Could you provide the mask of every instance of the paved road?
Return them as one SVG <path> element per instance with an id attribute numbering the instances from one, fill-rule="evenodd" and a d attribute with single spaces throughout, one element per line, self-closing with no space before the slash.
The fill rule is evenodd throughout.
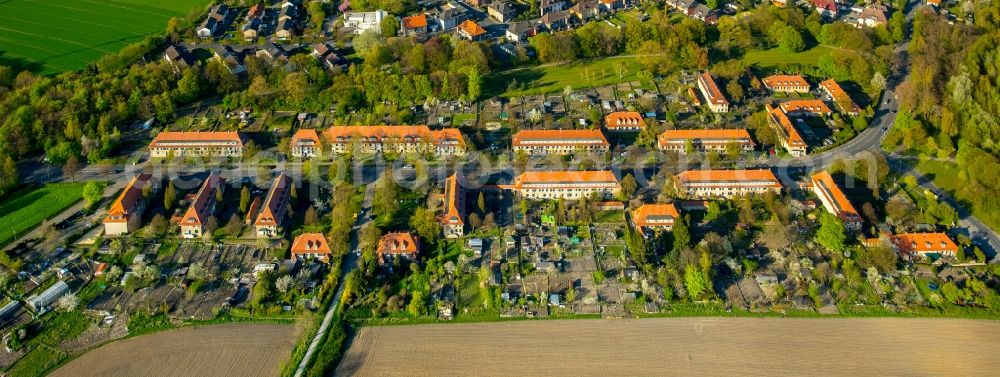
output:
<path id="1" fill-rule="evenodd" d="M 344 257 L 340 279 L 337 290 L 334 294 L 322 323 L 299 364 L 294 377 L 301 377 L 304 373 L 312 358 L 318 346 L 320 346 L 339 307 L 344 291 L 346 277 L 358 267 L 360 257 L 352 252 L 348 252 Z M 374 193 L 375 182 L 371 182 L 366 187 L 362 207 L 355 224 L 352 234 L 350 245 L 350 250 L 358 250 L 360 228 L 372 220 L 368 217 Z"/>

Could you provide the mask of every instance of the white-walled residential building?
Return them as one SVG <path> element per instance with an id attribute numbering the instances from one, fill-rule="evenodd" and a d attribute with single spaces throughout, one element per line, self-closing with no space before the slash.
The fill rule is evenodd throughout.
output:
<path id="1" fill-rule="evenodd" d="M 605 198 L 617 195 L 622 188 L 619 181 L 612 171 L 536 171 L 532 172 L 525 172 L 517 177 L 512 185 L 500 186 L 512 190 L 529 199 L 579 199 L 596 194 Z"/>
<path id="2" fill-rule="evenodd" d="M 235 132 L 169 132 L 165 131 L 159 133 L 152 141 L 148 147 L 151 158 L 184 157 L 201 157 L 205 156 L 216 157 L 242 157 L 244 146 L 243 141 L 239 133 Z"/>
<path id="3" fill-rule="evenodd" d="M 143 195 L 143 190 L 147 187 L 155 190 L 152 180 L 152 174 L 140 174 L 132 178 L 112 205 L 103 221 L 105 228 L 105 235 L 113 236 L 127 234 L 141 227 L 141 216 L 145 211 L 148 203 L 147 199 Z"/>
<path id="4" fill-rule="evenodd" d="M 705 72 L 698 77 L 697 84 L 700 91 L 712 112 L 721 113 L 729 112 L 729 102 L 718 87 L 716 82 L 709 72 Z"/>
<path id="5" fill-rule="evenodd" d="M 322 155 L 322 142 L 318 132 L 314 129 L 299 129 L 293 136 L 291 139 L 290 148 L 290 153 L 293 157 L 306 158 L 316 157 Z"/>
<path id="6" fill-rule="evenodd" d="M 758 170 L 690 170 L 682 172 L 676 176 L 679 191 L 690 197 L 700 198 L 711 197 L 718 197 L 731 198 L 737 196 L 751 194 L 763 194 L 769 191 L 780 193 L 783 186 L 770 169 L 760 169 Z"/>
<path id="7" fill-rule="evenodd" d="M 375 10 L 377 11 L 365 12 L 348 12 L 344 13 L 344 27 L 350 27 L 354 29 L 353 34 L 362 34 L 368 31 L 373 31 L 377 33 L 381 33 L 381 26 L 382 20 L 389 16 L 388 12 L 381 10 Z"/>
<path id="8" fill-rule="evenodd" d="M 665 151 L 673 151 L 683 153 L 687 152 L 688 142 L 697 151 L 711 151 L 724 152 L 728 145 L 735 144 L 739 146 L 742 151 L 752 151 L 755 145 L 747 130 L 743 129 L 698 129 L 694 130 L 668 130 L 658 136 L 658 149 Z"/>
<path id="9" fill-rule="evenodd" d="M 536 155 L 555 154 L 571 154 L 579 152 L 608 152 L 610 145 L 603 133 L 598 129 L 590 129 L 588 130 L 523 130 L 516 133 L 512 138 L 512 148 L 514 152 L 523 152 Z"/>
<path id="10" fill-rule="evenodd" d="M 840 188 L 834 181 L 831 175 L 827 171 L 823 171 L 815 174 L 811 177 L 812 189 L 828 212 L 836 216 L 844 222 L 846 228 L 853 231 L 859 231 L 862 226 L 862 219 L 854 207 Z"/>

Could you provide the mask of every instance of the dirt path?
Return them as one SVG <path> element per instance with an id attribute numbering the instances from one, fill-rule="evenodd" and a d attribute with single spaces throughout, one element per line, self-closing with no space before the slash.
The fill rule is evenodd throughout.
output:
<path id="1" fill-rule="evenodd" d="M 53 377 L 125 376 L 148 377 L 217 376 L 274 376 L 280 374 L 280 364 L 288 359 L 295 341 L 294 326 L 265 324 L 231 324 L 184 328 L 115 342 L 101 347 L 74 360 L 52 373 Z"/>
<path id="2" fill-rule="evenodd" d="M 667 318 L 635 320 L 579 320 L 374 327 L 361 329 L 337 370 L 337 376 L 429 375 L 440 376 L 588 376 L 623 375 L 638 376 L 671 375 L 851 376 L 864 375 L 995 375 L 1000 368 L 1000 360 L 993 355 L 1000 342 L 1000 321 L 882 318 L 878 319 L 736 318 Z"/>

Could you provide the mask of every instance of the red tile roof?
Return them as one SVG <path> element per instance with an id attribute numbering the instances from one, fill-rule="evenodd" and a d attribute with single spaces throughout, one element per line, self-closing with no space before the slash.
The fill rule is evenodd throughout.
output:
<path id="1" fill-rule="evenodd" d="M 207 215 L 206 210 L 211 200 L 214 200 L 215 191 L 223 185 L 225 180 L 217 174 L 213 172 L 206 179 L 194 196 L 180 223 L 181 226 L 202 226 L 206 220 L 203 216 Z"/>
<path id="2" fill-rule="evenodd" d="M 959 247 L 944 233 L 905 233 L 898 234 L 893 237 L 894 242 L 901 253 L 910 254 L 922 254 L 948 252 L 955 254 Z"/>
<path id="3" fill-rule="evenodd" d="M 384 261 L 383 255 L 387 254 L 405 254 L 415 258 L 419 253 L 419 249 L 418 238 L 407 232 L 392 232 L 382 236 L 377 247 L 377 254 L 380 261 Z"/>
<path id="4" fill-rule="evenodd" d="M 667 145 L 672 141 L 698 140 L 703 144 L 726 144 L 732 142 L 736 142 L 755 145 L 746 129 L 698 129 L 696 130 L 668 130 L 658 136 L 658 142 L 661 148 Z"/>
<path id="5" fill-rule="evenodd" d="M 856 105 L 851 98 L 834 79 L 829 79 L 820 83 L 820 87 L 826 90 L 830 95 L 838 106 L 842 103 L 849 105 L 847 109 L 841 107 L 841 111 L 852 113 L 859 111 Z"/>
<path id="6" fill-rule="evenodd" d="M 327 241 L 322 233 L 303 233 L 295 238 L 291 247 L 291 253 L 294 260 L 299 255 L 309 255 L 322 254 L 329 258 L 332 253 Z"/>
<path id="7" fill-rule="evenodd" d="M 786 114 L 779 108 L 766 105 L 766 108 L 772 121 L 779 125 L 785 134 L 786 143 L 792 147 L 806 147 L 807 145 L 804 140 L 795 128 Z"/>
<path id="8" fill-rule="evenodd" d="M 591 130 L 523 130 L 516 133 L 512 138 L 512 145 L 517 146 L 564 145 L 571 144 L 576 145 L 590 145 L 597 144 L 605 146 L 609 146 L 607 139 L 600 130 L 593 129 Z"/>
<path id="9" fill-rule="evenodd" d="M 427 18 L 425 14 L 421 14 L 402 18 L 403 27 L 406 29 L 413 29 L 427 27 L 428 25 Z"/>
<path id="10" fill-rule="evenodd" d="M 462 31 L 463 31 L 468 35 L 472 37 L 477 37 L 486 33 L 486 32 L 480 25 L 475 22 L 471 20 L 467 20 L 463 22 L 457 27 Z"/>
<path id="11" fill-rule="evenodd" d="M 688 170 L 680 173 L 676 176 L 683 182 L 717 182 L 721 183 L 732 182 L 766 182 L 772 187 L 783 187 L 770 169 L 759 169 L 757 170 Z"/>
<path id="12" fill-rule="evenodd" d="M 273 181 L 268 193 L 262 205 L 262 209 L 256 218 L 255 225 L 260 226 L 277 226 L 283 219 L 285 212 L 285 206 L 287 203 L 287 195 L 286 190 L 290 190 L 290 178 L 282 172 Z"/>
<path id="13" fill-rule="evenodd" d="M 157 147 L 180 147 L 192 145 L 199 145 L 205 143 L 218 143 L 225 142 L 237 146 L 242 147 L 243 143 L 240 135 L 236 132 L 171 132 L 165 131 L 158 134 L 150 144 L 150 148 Z"/>
<path id="14" fill-rule="evenodd" d="M 292 147 L 304 145 L 310 145 L 310 141 L 314 146 L 319 147 L 321 143 L 320 137 L 318 133 L 315 129 L 299 129 L 293 136 L 291 139 L 291 143 Z"/>
<path id="15" fill-rule="evenodd" d="M 602 182 L 613 182 L 617 184 L 618 180 L 612 171 L 533 171 L 531 172 L 525 172 L 518 176 L 516 180 L 518 184 L 533 183 L 564 183 L 587 182 L 601 183 Z"/>
<path id="16" fill-rule="evenodd" d="M 645 128 L 646 125 L 641 115 L 637 112 L 613 112 L 605 117 L 606 128 L 612 130 L 622 128 Z"/>
<path id="17" fill-rule="evenodd" d="M 699 78 L 699 81 L 706 87 L 709 93 L 708 98 L 709 102 L 719 105 L 729 103 L 720 90 L 717 85 L 714 79 L 709 72 L 705 71 Z"/>
<path id="18" fill-rule="evenodd" d="M 446 205 L 445 212 L 440 218 L 444 224 L 453 225 L 464 225 L 464 222 L 462 210 L 458 205 L 459 195 L 463 195 L 458 180 L 457 174 L 453 174 L 446 179 L 445 188 L 445 199 Z"/>
<path id="19" fill-rule="evenodd" d="M 824 114 L 828 114 L 832 112 L 823 100 L 816 99 L 810 100 L 792 100 L 781 103 L 780 108 L 787 114 L 795 112 Z"/>
<path id="20" fill-rule="evenodd" d="M 769 88 L 794 86 L 799 87 L 804 87 L 808 88 L 810 85 L 801 75 L 774 75 L 763 78 L 762 81 L 765 87 Z"/>
<path id="21" fill-rule="evenodd" d="M 651 226 L 672 226 L 675 220 L 680 217 L 679 213 L 673 203 L 669 204 L 644 204 L 632 211 L 632 222 L 636 227 Z"/>
<path id="22" fill-rule="evenodd" d="M 136 202 L 142 199 L 142 191 L 146 186 L 151 184 L 152 174 L 140 174 L 132 178 L 112 205 L 103 223 L 124 223 L 128 221 L 128 217 L 133 214 L 129 213 L 135 206 Z"/>
<path id="23" fill-rule="evenodd" d="M 347 142 L 356 137 L 370 138 L 374 137 L 378 143 L 387 138 L 395 138 L 402 139 L 411 138 L 423 140 L 425 142 L 434 143 L 446 141 L 457 141 L 460 145 L 464 146 L 464 140 L 460 132 L 457 128 L 449 128 L 433 131 L 426 125 L 417 125 L 391 126 L 384 125 L 380 126 L 333 126 L 323 133 L 324 138 L 330 142 L 342 143 Z"/>
<path id="24" fill-rule="evenodd" d="M 860 220 L 858 213 L 846 196 L 835 182 L 830 174 L 826 171 L 822 171 L 812 176 L 812 184 L 820 189 L 829 200 L 830 198 L 837 208 L 836 216 L 849 217 L 849 220 L 855 221 Z"/>

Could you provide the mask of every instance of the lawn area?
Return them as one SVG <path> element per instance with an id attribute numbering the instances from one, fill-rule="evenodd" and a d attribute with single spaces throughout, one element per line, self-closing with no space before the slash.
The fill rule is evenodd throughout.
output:
<path id="1" fill-rule="evenodd" d="M 35 377 L 44 375 L 46 371 L 55 366 L 67 355 L 61 351 L 44 345 L 40 345 L 28 353 L 7 371 L 7 375 L 13 377 Z"/>
<path id="2" fill-rule="evenodd" d="M 969 197 L 965 189 L 964 180 L 959 178 L 960 170 L 955 162 L 921 159 L 916 167 L 919 171 L 932 181 L 937 186 L 954 198 L 967 209 L 970 210 L 972 215 L 994 230 L 1000 229 L 1000 214 L 994 213 L 990 213 L 981 206 L 976 205 L 978 199 Z"/>
<path id="3" fill-rule="evenodd" d="M 561 91 L 567 86 L 578 89 L 608 85 L 639 80 L 638 73 L 642 68 L 637 57 L 608 57 L 599 59 L 581 60 L 562 64 L 523 68 L 495 73 L 487 76 L 484 95 L 488 97 L 498 95 L 503 95 L 508 97 L 522 95 L 534 95 Z M 520 85 L 520 89 L 508 91 L 508 86 L 514 79 Z M 625 69 L 620 77 L 617 71 L 617 64 L 624 64 Z"/>
<path id="4" fill-rule="evenodd" d="M 74 203 L 82 199 L 83 183 L 58 183 L 49 185 L 33 190 L 20 192 L 8 198 L 0 207 L 0 247 L 11 241 L 15 233 L 23 235 L 25 231 L 32 229 L 46 219 L 57 214 Z"/>
<path id="5" fill-rule="evenodd" d="M 143 40 L 146 36 L 164 31 L 168 20 L 172 17 L 185 17 L 190 11 L 203 9 L 211 2 L 207 0 L 109 0 L 101 1 L 55 0 L 38 1 L 26 0 L 0 1 L 0 64 L 33 71 L 37 73 L 50 74 L 68 70 L 77 70 L 105 55 L 117 52 L 125 46 Z"/>
<path id="6" fill-rule="evenodd" d="M 782 64 L 791 65 L 795 64 L 804 66 L 809 65 L 815 65 L 820 57 L 829 54 L 835 48 L 821 45 L 818 45 L 810 49 L 795 53 L 788 53 L 779 48 L 775 48 L 764 51 L 750 51 L 745 54 L 742 59 L 747 65 L 755 65 L 759 67 L 774 67 Z"/>

